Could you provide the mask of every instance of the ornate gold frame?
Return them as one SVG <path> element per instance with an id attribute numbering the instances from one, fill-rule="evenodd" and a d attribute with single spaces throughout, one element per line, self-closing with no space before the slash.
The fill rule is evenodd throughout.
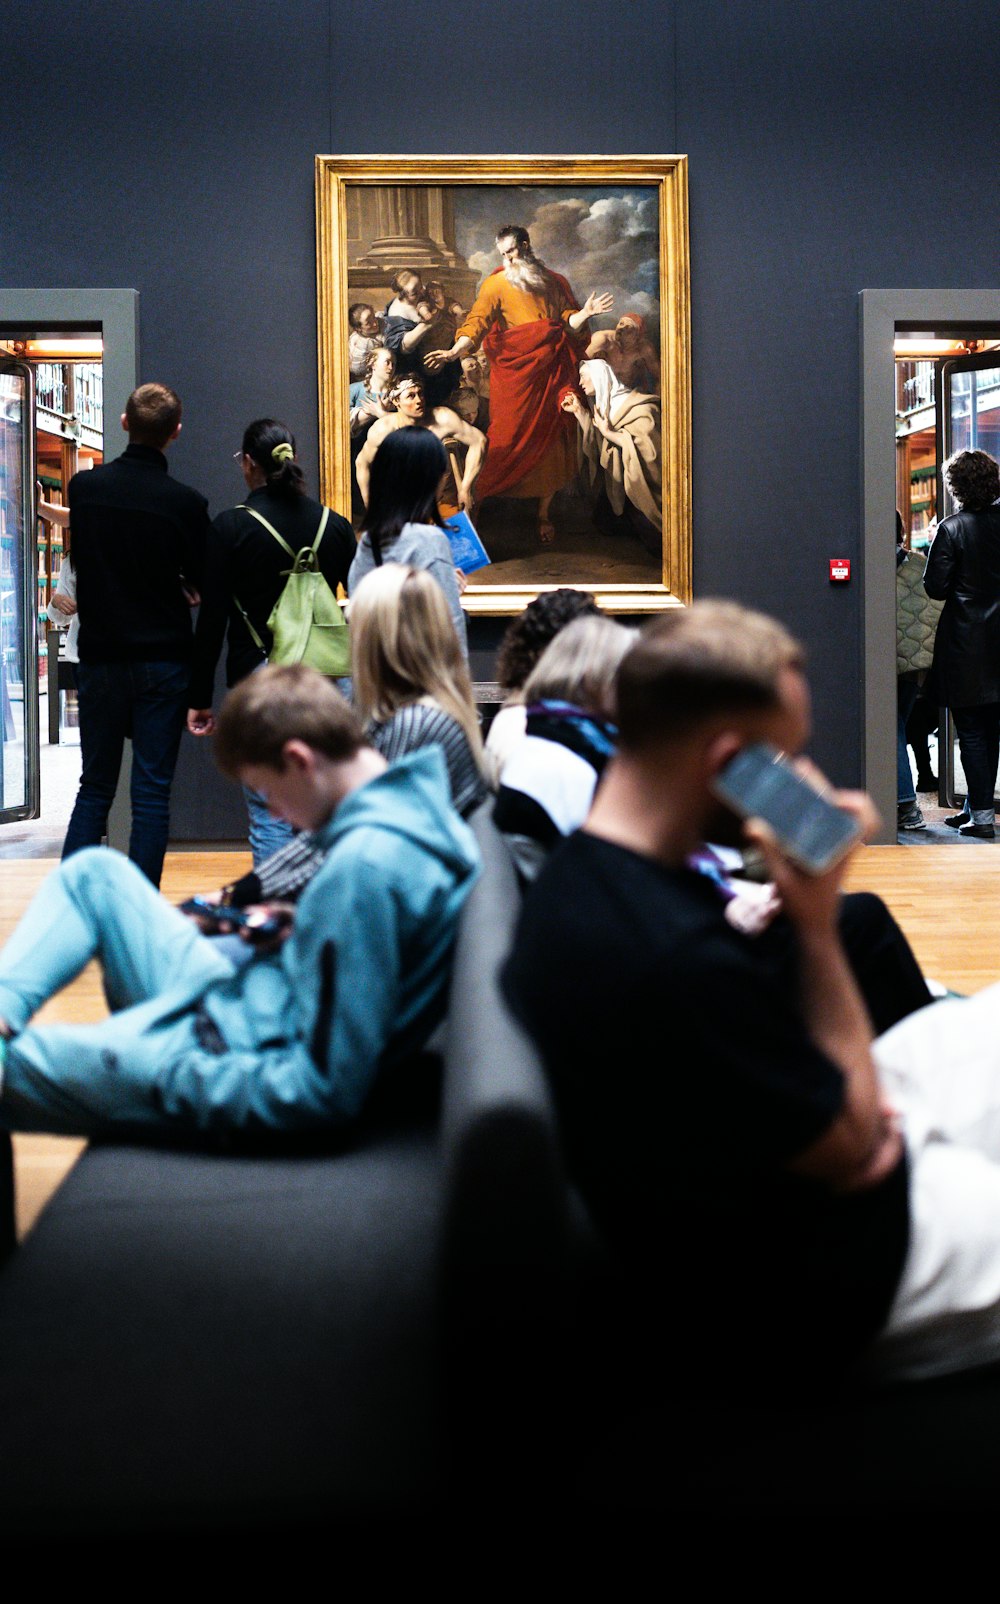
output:
<path id="1" fill-rule="evenodd" d="M 691 528 L 690 289 L 686 156 L 569 157 L 316 156 L 316 188 L 320 471 L 322 498 L 334 508 L 350 516 L 350 446 L 347 408 L 336 400 L 347 393 L 349 370 L 344 311 L 347 305 L 346 192 L 349 185 L 452 184 L 643 184 L 657 187 L 659 204 L 659 253 L 664 481 L 671 489 L 664 506 L 662 584 L 591 584 L 602 606 L 611 612 L 646 613 L 691 602 Z M 515 615 L 545 586 L 483 585 L 469 585 L 462 600 L 469 614 Z M 577 583 L 588 585 L 585 573 Z"/>

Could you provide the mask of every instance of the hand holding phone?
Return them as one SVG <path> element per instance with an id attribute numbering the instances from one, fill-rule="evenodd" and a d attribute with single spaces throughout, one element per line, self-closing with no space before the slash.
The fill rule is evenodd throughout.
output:
<path id="1" fill-rule="evenodd" d="M 196 896 L 181 905 L 181 911 L 196 919 L 205 934 L 230 930 L 239 932 L 243 938 L 253 945 L 263 945 L 278 937 L 282 939 L 290 932 L 293 915 L 292 911 L 282 906 L 253 906 L 245 908 L 226 906 L 203 897 Z"/>
<path id="2" fill-rule="evenodd" d="M 846 811 L 802 777 L 782 754 L 764 742 L 741 749 L 714 780 L 713 792 L 742 819 L 759 818 L 768 826 L 785 857 L 806 873 L 818 877 L 834 866 L 861 837 L 861 824 L 853 812 Z"/>

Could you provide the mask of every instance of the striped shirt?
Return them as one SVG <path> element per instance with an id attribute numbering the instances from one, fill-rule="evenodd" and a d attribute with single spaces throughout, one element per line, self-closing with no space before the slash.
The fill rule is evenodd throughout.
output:
<path id="1" fill-rule="evenodd" d="M 443 749 L 454 807 L 465 818 L 487 797 L 486 784 L 460 723 L 435 704 L 412 703 L 398 710 L 388 721 L 370 723 L 366 735 L 371 744 L 390 764 L 408 753 L 433 744 Z M 295 901 L 317 871 L 325 855 L 311 833 L 302 833 L 231 887 L 230 901 L 238 906 L 265 901 Z"/>

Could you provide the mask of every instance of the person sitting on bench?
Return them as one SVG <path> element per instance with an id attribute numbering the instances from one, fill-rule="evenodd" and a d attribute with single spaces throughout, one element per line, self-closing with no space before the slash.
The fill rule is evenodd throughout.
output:
<path id="1" fill-rule="evenodd" d="M 357 1117 L 380 1069 L 419 1047 L 442 1016 L 457 916 L 478 871 L 476 842 L 451 805 L 444 759 L 436 748 L 417 751 L 392 766 L 366 743 L 356 716 L 331 682 L 302 665 L 264 668 L 231 691 L 220 714 L 215 746 L 222 771 L 265 795 L 272 812 L 322 841 L 327 856 L 293 913 L 288 938 L 237 967 L 179 911 L 166 902 L 128 860 L 102 847 L 76 853 L 48 877 L 0 955 L 0 1128 L 89 1135 L 118 1131 L 180 1136 L 314 1132 Z M 94 1025 L 30 1025 L 33 1014 L 95 956 L 101 963 L 112 1016 Z"/>
<path id="2" fill-rule="evenodd" d="M 742 830 L 764 856 L 789 929 L 779 947 L 729 923 L 726 892 L 689 864 L 703 842 L 739 840 L 740 823 L 716 796 L 715 781 L 731 759 L 756 741 L 795 755 L 809 739 L 809 698 L 801 648 L 777 622 L 729 603 L 703 602 L 664 615 L 646 628 L 618 671 L 616 705 L 619 740 L 583 829 L 555 849 L 528 895 L 503 984 L 510 1004 L 539 1046 L 554 1088 L 571 1176 L 608 1243 L 628 1295 L 650 1300 L 642 1330 L 654 1334 L 657 1374 L 680 1378 L 688 1393 L 728 1391 L 759 1397 L 765 1387 L 830 1395 L 857 1364 L 880 1376 L 912 1381 L 1000 1360 L 1000 987 L 919 1008 L 875 1038 L 839 929 L 846 856 L 816 875 L 797 868 L 759 819 Z M 875 810 L 861 793 L 831 793 L 871 833 Z"/>

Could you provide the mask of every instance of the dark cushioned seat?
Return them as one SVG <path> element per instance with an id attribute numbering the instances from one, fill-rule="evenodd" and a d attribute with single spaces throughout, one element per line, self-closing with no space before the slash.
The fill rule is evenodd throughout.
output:
<path id="1" fill-rule="evenodd" d="M 714 1526 L 731 1519 L 993 1506 L 1000 1476 L 997 1373 L 849 1397 L 800 1412 L 692 1400 L 669 1364 L 669 1325 L 654 1295 L 663 1266 L 650 1265 L 645 1287 L 613 1287 L 583 1209 L 566 1183 L 546 1080 L 530 1043 L 504 1008 L 496 979 L 518 912 L 513 866 L 486 816 L 474 820 L 485 868 L 462 917 L 443 1053 L 441 1113 L 436 1106 L 438 1064 L 428 1053 L 379 1089 L 364 1123 L 334 1151 L 226 1154 L 92 1145 L 0 1276 L 0 1531 L 6 1541 L 117 1542 L 237 1533 L 251 1556 L 265 1546 L 430 1516 L 438 1530 L 508 1505 L 600 1517 L 651 1507 Z M 0 1249 L 10 1237 L 9 1172 L 0 1173 Z"/>
<path id="2" fill-rule="evenodd" d="M 463 914 L 444 1050 L 444 1116 L 438 1117 L 427 1055 L 378 1091 L 364 1124 L 339 1151 L 236 1155 L 92 1144 L 0 1277 L 0 1530 L 7 1536 L 253 1529 L 302 1531 L 441 1508 L 471 1487 L 469 1456 L 494 1466 L 490 1433 L 500 1429 L 496 1399 L 518 1403 L 567 1247 L 567 1202 L 545 1085 L 530 1046 L 502 1008 L 495 980 L 518 910 L 517 882 L 485 810 L 474 823 L 486 865 Z M 491 1374 L 496 1342 L 506 1355 L 505 1384 Z"/>

